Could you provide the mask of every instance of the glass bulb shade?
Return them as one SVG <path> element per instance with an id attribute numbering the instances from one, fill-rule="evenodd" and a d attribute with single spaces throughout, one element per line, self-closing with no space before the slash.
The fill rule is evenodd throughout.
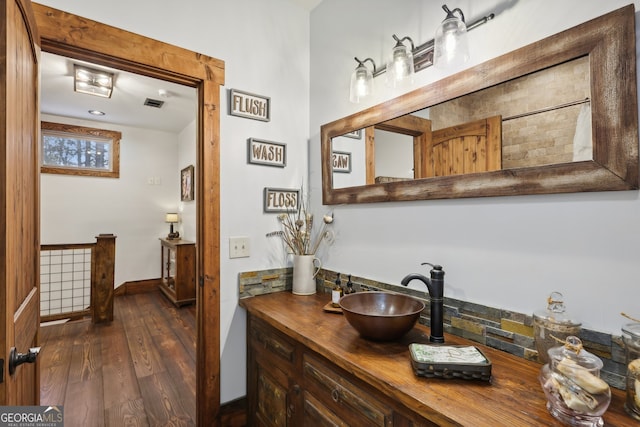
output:
<path id="1" fill-rule="evenodd" d="M 178 214 L 176 213 L 166 213 L 165 222 L 170 223 L 177 223 L 178 221 Z"/>
<path id="2" fill-rule="evenodd" d="M 373 74 L 366 66 L 361 65 L 356 68 L 351 77 L 350 90 L 350 101 L 353 103 L 358 103 L 361 99 L 366 97 L 372 93 L 373 89 Z"/>
<path id="3" fill-rule="evenodd" d="M 386 76 L 386 82 L 388 86 L 396 88 L 413 82 L 414 66 L 414 62 L 412 53 L 405 45 L 398 45 L 393 48 L 390 60 L 387 65 Z"/>
<path id="4" fill-rule="evenodd" d="M 460 66 L 469 60 L 469 52 L 467 32 L 466 26 L 461 19 L 454 17 L 445 19 L 436 31 L 434 46 L 434 65 L 441 68 L 454 67 Z"/>

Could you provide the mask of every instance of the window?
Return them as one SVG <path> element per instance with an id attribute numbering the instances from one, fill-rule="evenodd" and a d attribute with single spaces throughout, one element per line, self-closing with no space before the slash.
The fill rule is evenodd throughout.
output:
<path id="1" fill-rule="evenodd" d="M 41 122 L 42 135 L 41 158 L 41 173 L 48 173 L 119 178 L 119 147 L 121 136 L 121 132 L 47 122 Z"/>

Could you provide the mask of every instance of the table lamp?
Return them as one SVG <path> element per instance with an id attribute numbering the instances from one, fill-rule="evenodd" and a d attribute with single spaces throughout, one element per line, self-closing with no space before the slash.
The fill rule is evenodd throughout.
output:
<path id="1" fill-rule="evenodd" d="M 171 240 L 180 238 L 179 237 L 179 232 L 174 232 L 174 229 L 173 224 L 178 222 L 178 214 L 176 213 L 166 213 L 165 220 L 165 222 L 170 223 L 170 231 L 167 237 L 167 239 Z"/>

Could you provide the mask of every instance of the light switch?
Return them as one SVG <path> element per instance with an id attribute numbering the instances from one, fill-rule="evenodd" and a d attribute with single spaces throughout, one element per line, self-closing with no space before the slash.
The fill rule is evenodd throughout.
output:
<path id="1" fill-rule="evenodd" d="M 229 258 L 233 258 L 250 257 L 249 237 L 230 237 L 229 240 Z"/>

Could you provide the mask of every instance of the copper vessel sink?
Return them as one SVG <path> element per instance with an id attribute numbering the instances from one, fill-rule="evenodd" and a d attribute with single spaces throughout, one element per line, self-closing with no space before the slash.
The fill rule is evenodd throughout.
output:
<path id="1" fill-rule="evenodd" d="M 419 318 L 421 312 L 425 307 L 425 303 L 407 295 L 384 292 L 375 292 L 371 291 L 345 295 L 339 302 L 343 313 L 349 323 L 365 338 L 378 341 L 391 341 L 399 338 L 411 330 Z"/>

